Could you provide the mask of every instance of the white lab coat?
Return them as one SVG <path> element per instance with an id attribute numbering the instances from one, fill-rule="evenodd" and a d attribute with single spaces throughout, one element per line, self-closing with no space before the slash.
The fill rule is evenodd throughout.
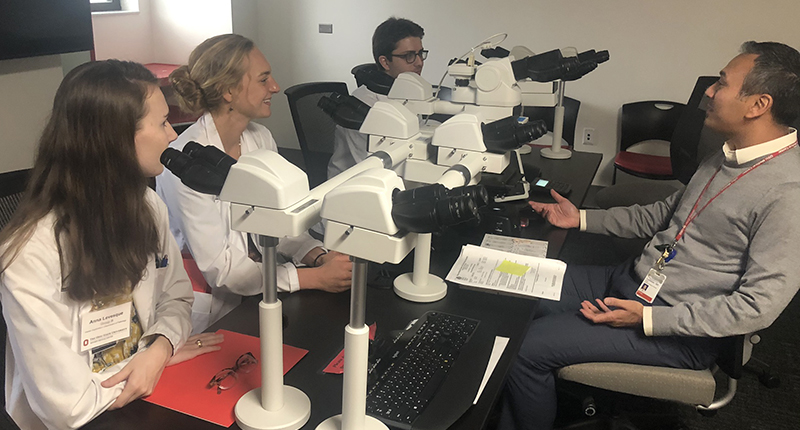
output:
<path id="1" fill-rule="evenodd" d="M 166 169 L 157 178 L 157 191 L 169 208 L 170 228 L 181 250 L 189 251 L 212 291 L 210 300 L 206 297 L 198 297 L 193 308 L 193 332 L 201 332 L 238 305 L 244 296 L 260 294 L 263 289 L 261 264 L 249 259 L 247 233 L 232 230 L 230 220 L 230 203 L 219 200 L 217 196 L 198 193 L 181 183 L 180 179 Z M 277 287 L 283 291 L 299 291 L 299 284 L 296 267 L 307 253 L 322 243 L 312 238 L 307 232 L 297 237 L 280 239 L 277 251 L 293 260 L 277 267 Z M 181 150 L 189 140 L 205 145 L 212 145 L 224 151 L 220 137 L 210 113 L 206 113 L 171 143 L 170 147 Z M 277 152 L 277 145 L 268 129 L 252 121 L 241 136 L 241 153 L 245 154 L 264 147 Z"/>
<path id="2" fill-rule="evenodd" d="M 6 409 L 19 427 L 26 430 L 47 428 L 54 429 L 76 428 L 85 424 L 107 409 L 124 389 L 124 382 L 110 388 L 104 388 L 99 384 L 121 370 L 129 359 L 98 373 L 92 373 L 91 351 L 80 352 L 81 316 L 91 311 L 91 302 L 79 303 L 71 299 L 62 288 L 63 273 L 53 231 L 54 217 L 51 213 L 39 222 L 32 236 L 16 258 L 0 276 L 0 297 L 8 330 L 6 357 Z M 148 264 L 144 278 L 133 290 L 133 299 L 144 332 L 138 346 L 143 349 L 155 335 L 164 335 L 176 350 L 182 346 L 190 332 L 191 286 L 181 262 L 180 251 L 169 232 L 166 208 L 153 191 L 148 189 L 146 198 L 155 208 L 160 240 L 159 257 L 167 256 L 169 262 L 166 267 L 156 269 L 154 255 Z"/>
<path id="3" fill-rule="evenodd" d="M 360 133 L 358 130 L 349 129 L 336 125 L 334 133 L 334 151 L 329 162 L 327 172 L 329 179 L 344 171 L 367 158 L 369 154 L 367 150 L 368 142 L 368 135 Z M 375 93 L 363 85 L 353 91 L 352 96 L 358 99 L 371 107 L 379 100 L 383 101 L 389 98 L 384 95 Z"/>

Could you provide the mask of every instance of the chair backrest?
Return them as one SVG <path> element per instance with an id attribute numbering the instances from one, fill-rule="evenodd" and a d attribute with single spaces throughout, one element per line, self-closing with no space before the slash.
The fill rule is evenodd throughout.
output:
<path id="1" fill-rule="evenodd" d="M 327 180 L 327 164 L 334 150 L 334 138 L 335 124 L 333 120 L 317 106 L 320 98 L 336 92 L 344 95 L 348 94 L 347 84 L 341 82 L 314 82 L 295 85 L 285 90 L 298 139 L 303 155 L 310 186 L 313 187 Z"/>
<path id="2" fill-rule="evenodd" d="M 708 98 L 704 94 L 707 88 L 717 81 L 719 77 L 711 76 L 701 76 L 697 80 L 692 93 L 680 117 L 670 140 L 670 155 L 673 173 L 676 179 L 685 184 L 689 181 L 703 159 L 711 153 L 719 151 L 721 146 L 725 139 L 719 134 L 704 126 L 706 106 Z"/>
<path id="3" fill-rule="evenodd" d="M 575 138 L 575 133 L 578 115 L 580 107 L 580 101 L 569 97 L 564 97 L 564 105 L 565 113 L 564 117 L 563 134 L 562 138 L 571 146 L 574 146 Z M 550 107 L 525 107 L 524 114 L 531 120 L 541 120 L 545 121 L 547 129 L 552 132 L 554 127 L 554 117 L 555 109 Z"/>
<path id="4" fill-rule="evenodd" d="M 624 151 L 636 143 L 652 140 L 660 140 L 669 142 L 673 134 L 684 107 L 682 103 L 667 101 L 641 101 L 623 104 L 620 119 L 620 151 Z"/>
<path id="5" fill-rule="evenodd" d="M 30 169 L 24 169 L 0 174 L 0 230 L 2 230 L 9 221 L 17 207 L 21 199 L 27 184 L 30 174 Z M 5 370 L 6 336 L 7 330 L 5 320 L 0 314 L 0 391 L 5 389 Z M 3 390 L 0 394 L 3 394 L 0 398 L 0 407 L 4 411 L 0 418 L 0 428 L 18 429 L 18 428 L 5 411 L 5 396 Z"/>
<path id="6" fill-rule="evenodd" d="M 356 81 L 356 85 L 359 87 L 363 85 L 376 94 L 388 95 L 395 79 L 386 73 L 374 63 L 368 63 L 364 64 L 358 65 L 350 69 Z"/>
<path id="7" fill-rule="evenodd" d="M 9 221 L 13 213 L 16 209 L 19 203 L 26 186 L 30 173 L 30 169 L 25 169 L 21 170 L 9 172 L 0 174 L 0 229 L 2 229 Z"/>

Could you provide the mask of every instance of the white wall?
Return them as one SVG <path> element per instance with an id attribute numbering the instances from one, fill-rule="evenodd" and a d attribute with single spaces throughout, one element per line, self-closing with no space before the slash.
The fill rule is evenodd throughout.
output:
<path id="1" fill-rule="evenodd" d="M 154 62 L 154 43 L 151 13 L 151 0 L 138 0 L 138 10 L 125 12 L 103 13 L 96 13 L 92 14 L 95 48 L 95 59 L 102 60 L 114 58 L 145 63 Z"/>
<path id="2" fill-rule="evenodd" d="M 40 134 L 52 107 L 52 103 L 56 90 L 62 79 L 62 67 L 59 55 L 0 61 L 0 93 L 3 97 L 0 101 L 0 150 L 0 172 L 4 172 L 28 168 L 33 165 L 34 154 Z"/>
<path id="3" fill-rule="evenodd" d="M 260 0 L 231 0 L 232 18 L 232 27 L 236 33 L 249 38 L 252 40 L 256 40 L 258 36 L 258 7 L 257 5 Z"/>
<path id="4" fill-rule="evenodd" d="M 199 44 L 211 36 L 232 32 L 231 0 L 150 0 L 152 9 L 151 15 L 153 35 L 153 62 L 177 64 L 186 64 L 190 53 Z"/>
<path id="5" fill-rule="evenodd" d="M 138 0 L 138 11 L 115 13 L 92 14 L 95 38 L 95 55 L 98 60 L 113 58 L 135 61 L 143 63 L 162 63 L 185 64 L 192 49 L 208 37 L 232 31 L 231 0 Z"/>
<path id="6" fill-rule="evenodd" d="M 610 184 L 612 156 L 616 153 L 618 112 L 622 103 L 646 99 L 687 100 L 698 75 L 715 75 L 737 53 L 738 47 L 745 40 L 776 40 L 800 48 L 797 18 L 800 14 L 800 3 L 795 0 L 772 0 L 766 3 L 747 0 L 609 0 L 529 1 L 499 0 L 489 3 L 482 0 L 396 0 L 389 2 L 362 0 L 342 0 L 334 2 L 323 0 L 262 0 L 257 2 L 258 22 L 257 43 L 271 63 L 277 80 L 282 88 L 307 81 L 336 80 L 347 82 L 352 91 L 355 83 L 349 71 L 355 65 L 371 61 L 370 39 L 375 26 L 391 15 L 412 19 L 425 28 L 424 46 L 431 51 L 422 76 L 431 82 L 438 82 L 449 59 L 460 55 L 486 37 L 499 32 L 507 32 L 509 36 L 504 46 L 524 45 L 537 52 L 573 45 L 579 50 L 604 49 L 610 50 L 611 60 L 580 80 L 567 84 L 567 95 L 582 101 L 577 128 L 579 141 L 584 127 L 595 127 L 597 144 L 592 146 L 577 144 L 577 150 L 604 153 L 604 161 L 595 183 Z M 265 121 L 281 146 L 298 147 L 285 97 L 274 97 L 273 116 Z M 318 23 L 334 24 L 334 34 L 318 34 Z"/>

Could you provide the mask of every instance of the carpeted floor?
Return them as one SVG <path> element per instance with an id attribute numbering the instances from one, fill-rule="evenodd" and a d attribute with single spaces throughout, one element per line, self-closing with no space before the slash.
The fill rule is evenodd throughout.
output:
<path id="1" fill-rule="evenodd" d="M 800 430 L 800 300 L 796 297 L 772 326 L 760 332 L 762 340 L 754 349 L 753 356 L 769 364 L 781 381 L 779 388 L 769 389 L 759 383 L 756 375 L 746 374 L 739 382 L 736 396 L 731 403 L 722 409 L 713 417 L 703 417 L 690 406 L 628 397 L 616 398 L 614 404 L 641 430 L 679 429 L 706 430 L 715 429 L 738 430 Z M 637 253 L 644 243 L 616 239 L 574 231 L 570 231 L 559 258 L 570 264 L 597 264 L 601 265 L 616 264 Z M 599 408 L 609 395 L 601 393 L 595 396 Z"/>

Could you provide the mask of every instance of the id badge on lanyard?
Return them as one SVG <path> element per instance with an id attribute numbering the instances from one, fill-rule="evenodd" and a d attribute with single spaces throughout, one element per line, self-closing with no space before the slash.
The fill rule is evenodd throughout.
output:
<path id="1" fill-rule="evenodd" d="M 674 257 L 676 253 L 673 246 L 669 245 L 660 245 L 655 247 L 663 253 L 649 271 L 645 278 L 640 285 L 636 292 L 636 296 L 650 304 L 652 304 L 665 282 L 667 277 L 661 272 L 667 263 Z"/>

